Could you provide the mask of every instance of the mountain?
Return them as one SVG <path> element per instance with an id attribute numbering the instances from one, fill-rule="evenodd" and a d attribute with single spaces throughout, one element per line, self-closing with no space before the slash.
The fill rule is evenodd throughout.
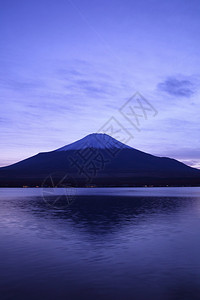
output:
<path id="1" fill-rule="evenodd" d="M 159 186 L 168 185 L 172 186 L 181 185 L 200 185 L 200 170 L 192 168 L 176 160 L 165 157 L 159 157 L 137 150 L 122 143 L 106 134 L 100 134 L 93 133 L 73 143 L 50 152 L 44 152 L 9 166 L 0 168 L 0 186 L 56 186 L 60 187 L 67 186 L 94 186 L 139 186 L 150 185 Z"/>

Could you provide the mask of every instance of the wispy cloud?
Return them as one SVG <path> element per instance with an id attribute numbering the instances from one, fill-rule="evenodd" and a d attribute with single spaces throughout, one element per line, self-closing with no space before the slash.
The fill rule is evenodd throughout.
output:
<path id="1" fill-rule="evenodd" d="M 116 94 L 116 84 L 113 80 L 113 76 L 112 76 L 107 72 L 101 70 L 103 65 L 96 64 L 92 64 L 86 61 L 82 60 L 77 60 L 77 59 L 70 62 L 65 61 L 65 67 L 59 68 L 56 69 L 54 75 L 56 79 L 60 81 L 63 85 L 65 91 L 69 92 L 72 94 L 76 93 L 76 94 L 89 97 L 101 97 L 112 96 Z"/>
<path id="2" fill-rule="evenodd" d="M 161 91 L 163 91 L 171 95 L 181 97 L 186 97 L 188 98 L 195 94 L 196 90 L 196 85 L 190 77 L 184 79 L 176 77 L 168 77 L 167 79 L 162 82 L 158 83 L 157 88 Z"/>
<path id="3" fill-rule="evenodd" d="M 24 79 L 20 80 L 16 78 L 7 78 L 3 77 L 5 78 L 0 78 L 0 88 L 9 89 L 11 89 L 15 91 L 29 91 L 31 90 L 45 87 L 45 85 L 43 81 L 41 80 L 32 79 L 28 80 L 26 79 L 25 81 Z"/>

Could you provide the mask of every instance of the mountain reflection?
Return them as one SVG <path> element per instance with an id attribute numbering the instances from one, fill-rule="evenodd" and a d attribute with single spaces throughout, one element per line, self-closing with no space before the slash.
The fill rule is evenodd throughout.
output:
<path id="1" fill-rule="evenodd" d="M 64 195 L 58 199 L 60 200 L 55 203 L 55 197 L 49 197 L 48 203 L 41 197 L 31 197 L 26 199 L 26 201 L 19 201 L 15 200 L 15 205 L 17 205 L 18 209 L 22 210 L 37 217 L 51 220 L 51 224 L 55 220 L 59 220 L 59 223 L 55 222 L 55 225 L 62 223 L 62 225 L 69 224 L 78 229 L 82 228 L 90 234 L 101 235 L 109 234 L 118 230 L 123 227 L 131 224 L 133 226 L 138 224 L 143 221 L 147 222 L 151 219 L 158 218 L 160 215 L 177 213 L 179 210 L 186 209 L 189 204 L 191 206 L 193 199 L 176 197 L 172 198 L 164 197 L 160 198 L 156 197 L 137 197 L 89 196 L 76 196 L 74 200 L 69 206 Z"/>

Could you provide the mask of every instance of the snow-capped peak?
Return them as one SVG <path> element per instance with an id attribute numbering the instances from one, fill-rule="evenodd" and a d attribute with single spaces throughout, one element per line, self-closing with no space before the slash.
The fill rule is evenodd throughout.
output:
<path id="1" fill-rule="evenodd" d="M 94 134 L 90 134 L 83 138 L 75 142 L 60 148 L 55 151 L 59 151 L 78 150 L 88 148 L 102 149 L 121 148 L 119 149 L 126 148 L 132 148 L 128 146 L 115 139 L 108 135 L 103 133 L 92 133 Z"/>

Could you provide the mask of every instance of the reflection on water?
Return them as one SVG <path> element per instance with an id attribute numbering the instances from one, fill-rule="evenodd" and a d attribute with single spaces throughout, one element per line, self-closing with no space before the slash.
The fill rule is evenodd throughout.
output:
<path id="1" fill-rule="evenodd" d="M 131 189 L 125 188 L 107 189 L 77 189 L 74 201 L 69 205 L 65 205 L 66 199 L 63 189 L 58 189 L 49 195 L 48 203 L 43 200 L 41 189 L 0 189 L 0 195 L 0 266 L 0 299 L 84 299 L 172 299 L 199 299 L 200 291 L 200 188 L 143 188 Z M 61 196 L 55 206 L 55 201 L 57 194 Z"/>

